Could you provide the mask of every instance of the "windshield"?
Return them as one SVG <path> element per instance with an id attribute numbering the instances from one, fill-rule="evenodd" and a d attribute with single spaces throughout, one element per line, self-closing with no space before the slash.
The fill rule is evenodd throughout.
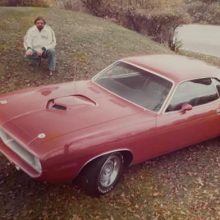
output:
<path id="1" fill-rule="evenodd" d="M 153 74 L 149 72 L 138 68 L 129 64 L 123 62 L 119 62 L 114 64 L 109 68 L 98 74 L 95 78 L 95 82 L 114 93 L 132 102 L 150 110 L 154 111 L 158 111 L 161 107 L 165 100 L 172 86 L 171 82 L 163 78 Z"/>

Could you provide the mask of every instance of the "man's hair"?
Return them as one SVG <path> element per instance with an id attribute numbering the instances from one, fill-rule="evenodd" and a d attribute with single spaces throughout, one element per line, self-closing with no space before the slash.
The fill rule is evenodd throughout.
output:
<path id="1" fill-rule="evenodd" d="M 37 22 L 37 21 L 42 20 L 44 23 L 45 25 L 46 23 L 45 19 L 41 16 L 39 16 L 35 19 L 34 24 L 38 23 Z"/>

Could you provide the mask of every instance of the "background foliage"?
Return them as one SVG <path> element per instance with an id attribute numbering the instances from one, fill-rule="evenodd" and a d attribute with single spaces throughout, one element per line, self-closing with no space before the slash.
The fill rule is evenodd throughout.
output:
<path id="1" fill-rule="evenodd" d="M 195 23 L 200 23 L 217 24 L 215 25 L 220 24 L 220 2 L 217 0 L 199 0 L 195 1 L 192 1 L 188 2 L 187 6 L 187 10 Z"/>
<path id="2" fill-rule="evenodd" d="M 168 43 L 169 47 L 172 41 L 175 28 L 180 25 L 194 22 L 199 23 L 220 24 L 220 4 L 219 0 L 1 0 L 0 5 L 17 6 L 42 6 L 47 7 L 54 6 L 65 9 L 86 11 L 100 17 L 110 18 L 113 21 L 133 30 L 149 36 L 153 39 L 161 43 Z"/>

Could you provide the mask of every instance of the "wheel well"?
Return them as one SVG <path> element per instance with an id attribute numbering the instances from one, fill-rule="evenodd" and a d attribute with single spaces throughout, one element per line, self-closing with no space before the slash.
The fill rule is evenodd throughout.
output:
<path id="1" fill-rule="evenodd" d="M 112 152 L 107 152 L 92 159 L 84 166 L 78 176 L 74 181 L 74 183 L 78 185 L 80 188 L 84 189 L 87 194 L 94 196 L 106 194 L 107 192 L 111 191 L 118 182 L 123 172 L 123 168 L 128 166 L 131 162 L 133 157 L 131 152 L 127 150 L 120 150 Z M 109 177 L 105 174 L 109 173 Z M 111 167 L 110 169 L 108 168 Z"/>
<path id="2" fill-rule="evenodd" d="M 129 151 L 119 151 L 123 156 L 125 164 L 125 167 L 128 167 L 131 163 L 133 159 L 133 156 L 131 152 Z"/>
<path id="3" fill-rule="evenodd" d="M 124 161 L 125 167 L 128 167 L 131 163 L 133 159 L 133 156 L 131 152 L 127 150 L 122 150 L 120 151 L 121 150 L 113 152 L 111 153 L 121 153 L 123 155 L 123 159 Z M 81 174 L 85 168 L 95 160 L 96 160 L 101 157 L 108 154 L 109 153 L 105 154 L 104 154 L 97 157 L 85 164 L 80 171 L 79 174 Z"/>

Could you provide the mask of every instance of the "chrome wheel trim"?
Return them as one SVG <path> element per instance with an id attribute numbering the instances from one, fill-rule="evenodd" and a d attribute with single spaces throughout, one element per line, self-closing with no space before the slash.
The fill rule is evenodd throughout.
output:
<path id="1" fill-rule="evenodd" d="M 101 187 L 106 188 L 110 187 L 116 181 L 118 176 L 120 172 L 121 164 L 121 158 L 116 155 L 112 155 L 110 156 L 109 156 L 103 165 L 100 171 L 99 179 L 99 183 Z"/>

